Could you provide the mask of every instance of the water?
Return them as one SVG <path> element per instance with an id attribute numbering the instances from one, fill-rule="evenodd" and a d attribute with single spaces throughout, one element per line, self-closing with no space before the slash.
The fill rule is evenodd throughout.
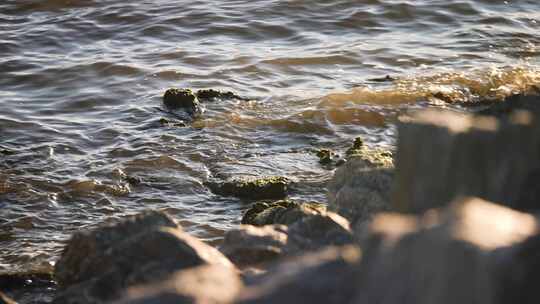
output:
<path id="1" fill-rule="evenodd" d="M 213 194 L 203 185 L 208 179 L 244 175 L 256 176 L 285 175 L 296 181 L 291 197 L 295 199 L 325 201 L 325 183 L 333 172 L 321 167 L 311 150 L 323 147 L 344 149 L 355 136 L 362 136 L 369 145 L 392 148 L 395 137 L 393 123 L 398 114 L 408 109 L 435 106 L 449 106 L 433 99 L 432 94 L 442 91 L 460 101 L 499 97 L 540 82 L 540 14 L 538 1 L 339 0 L 323 1 L 203 1 L 33 0 L 3 0 L 0 9 L 0 273 L 50 269 L 70 234 L 105 220 L 149 208 L 165 209 L 177 218 L 188 232 L 216 245 L 226 230 L 236 225 L 249 202 Z M 185 128 L 160 126 L 159 118 L 175 118 L 161 111 L 161 95 L 170 87 L 230 89 L 250 101 L 226 100 L 205 103 L 205 114 Z M 127 185 L 119 176 L 119 170 L 143 180 L 140 185 Z M 393 82 L 379 82 L 372 79 L 389 75 L 398 79 Z"/>

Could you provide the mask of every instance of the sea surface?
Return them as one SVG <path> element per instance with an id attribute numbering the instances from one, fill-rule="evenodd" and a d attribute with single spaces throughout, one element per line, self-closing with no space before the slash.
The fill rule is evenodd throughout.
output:
<path id="1" fill-rule="evenodd" d="M 136 1 L 102 0 L 4 0 L 0 2 L 0 273 L 50 270 L 72 232 L 95 226 L 99 222 L 150 208 L 165 210 L 177 218 L 186 230 L 212 244 L 219 244 L 224 232 L 238 224 L 250 201 L 215 195 L 204 185 L 207 181 L 239 176 L 285 176 L 295 181 L 289 198 L 325 202 L 325 184 L 334 172 L 320 165 L 313 151 L 324 147 L 342 151 L 359 135 L 368 146 L 394 149 L 396 117 L 408 110 L 429 107 L 445 107 L 460 111 L 469 111 L 461 104 L 502 97 L 540 82 L 540 3 L 536 0 L 503 1 L 389 0 L 265 0 L 191 1 L 169 0 Z M 204 103 L 205 113 L 184 127 L 160 125 L 160 118 L 178 119 L 161 105 L 164 91 L 170 87 L 199 89 L 212 88 L 236 92 L 247 100 L 216 100 Z M 140 183 L 127 184 L 124 174 L 139 179 Z"/>

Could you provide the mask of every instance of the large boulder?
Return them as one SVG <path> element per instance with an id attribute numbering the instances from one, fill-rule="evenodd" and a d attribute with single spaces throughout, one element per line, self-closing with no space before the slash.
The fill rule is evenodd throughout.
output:
<path id="1" fill-rule="evenodd" d="M 476 196 L 520 210 L 540 210 L 540 189 L 539 185 L 540 171 L 540 124 L 537 117 L 528 112 L 519 111 L 502 120 L 491 117 L 479 117 L 447 111 L 428 110 L 416 113 L 398 125 L 399 133 L 397 151 L 395 186 L 392 199 L 393 209 L 402 212 L 421 213 L 429 209 L 444 206 L 458 196 Z"/>
<path id="2" fill-rule="evenodd" d="M 347 151 L 348 161 L 337 169 L 333 177 L 327 185 L 328 191 L 328 209 L 341 215 L 350 221 L 353 231 L 362 230 L 374 215 L 380 212 L 389 210 L 390 206 L 390 197 L 394 174 L 393 167 L 393 157 L 390 152 L 379 149 L 370 149 L 355 141 L 353 147 Z"/>
<path id="3" fill-rule="evenodd" d="M 512 278 L 513 266 L 523 263 L 530 267 L 539 263 L 532 258 L 522 258 L 514 252 L 529 241 L 527 240 L 538 235 L 538 220 L 531 215 L 519 212 L 475 198 L 458 201 L 442 211 L 430 211 L 419 217 L 394 214 L 382 214 L 375 217 L 370 227 L 370 235 L 362 242 L 363 256 L 358 272 L 357 283 L 357 295 L 354 303 L 406 304 L 453 303 L 517 303 L 513 301 L 501 302 L 506 288 L 514 285 L 501 285 L 505 278 Z M 539 252 L 538 240 L 530 252 Z M 512 293 L 528 291 L 518 287 Z"/>
<path id="4" fill-rule="evenodd" d="M 204 265 L 179 271 L 170 276 L 167 280 L 153 284 L 133 287 L 129 289 L 123 299 L 114 303 L 121 304 L 167 304 L 200 303 L 232 303 L 241 291 L 243 285 L 237 272 L 230 268 L 217 265 Z"/>
<path id="5" fill-rule="evenodd" d="M 55 273 L 62 291 L 56 299 L 56 303 L 99 303 L 113 300 L 119 297 L 124 289 L 134 285 L 154 282 L 165 278 L 175 271 L 192 267 L 208 264 L 216 264 L 226 267 L 233 268 L 232 264 L 218 251 L 186 233 L 165 213 L 151 211 L 128 217 L 118 222 L 102 226 L 90 231 L 84 231 L 75 233 L 69 242 L 55 268 Z"/>

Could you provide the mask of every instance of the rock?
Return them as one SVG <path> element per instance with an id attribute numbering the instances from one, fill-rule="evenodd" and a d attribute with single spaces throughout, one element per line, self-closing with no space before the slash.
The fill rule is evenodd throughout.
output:
<path id="1" fill-rule="evenodd" d="M 287 251 L 288 229 L 285 225 L 267 225 L 262 227 L 258 227 L 249 225 L 241 225 L 240 227 L 229 231 L 225 234 L 223 244 L 220 249 L 235 265 L 242 267 L 249 265 L 255 265 L 269 262 L 283 255 Z"/>
<path id="2" fill-rule="evenodd" d="M 270 203 L 264 202 L 259 202 L 252 205 L 251 208 L 246 211 L 240 223 L 258 226 L 277 224 L 289 225 L 300 219 L 302 217 L 309 214 L 321 214 L 326 211 L 326 207 L 319 203 L 300 203 L 288 200 L 281 200 L 279 201 Z"/>
<path id="3" fill-rule="evenodd" d="M 160 122 L 161 126 L 168 127 L 185 127 L 188 125 L 183 121 L 177 120 L 173 120 L 167 119 L 162 117 L 162 118 L 159 119 L 159 124 Z"/>
<path id="4" fill-rule="evenodd" d="M 3 293 L 1 291 L 0 294 L 0 304 L 17 304 L 17 302 L 16 302 Z"/>
<path id="5" fill-rule="evenodd" d="M 319 159 L 319 163 L 326 165 L 331 164 L 334 160 L 335 158 L 340 157 L 331 150 L 327 149 L 320 149 L 316 154 Z"/>
<path id="6" fill-rule="evenodd" d="M 361 255 L 359 248 L 352 246 L 331 247 L 316 253 L 312 253 L 277 264 L 264 275 L 257 277 L 248 288 L 244 289 L 236 303 L 246 304 L 251 303 L 323 303 L 327 304 L 334 303 L 348 303 L 354 295 L 356 290 L 355 280 L 357 268 Z"/>
<path id="7" fill-rule="evenodd" d="M 363 256 L 356 277 L 357 296 L 353 303 L 407 304 L 450 303 L 497 303 L 502 273 L 501 268 L 500 257 L 496 257 L 495 252 L 517 246 L 538 233 L 538 223 L 535 217 L 522 213 L 475 198 L 469 198 L 456 202 L 449 207 L 439 211 L 430 211 L 419 217 L 394 214 L 382 214 L 375 217 L 370 227 L 370 235 L 362 242 Z M 512 301 L 505 303 L 516 303 Z"/>
<path id="8" fill-rule="evenodd" d="M 309 251 L 315 251 L 327 246 L 351 244 L 353 240 L 348 221 L 339 215 L 325 210 L 324 206 L 316 203 L 299 203 L 288 201 L 280 201 L 273 203 L 256 203 L 245 213 L 242 223 L 263 227 L 256 227 L 248 225 L 243 225 L 239 228 L 227 232 L 221 250 L 238 265 L 243 267 L 249 265 L 265 263 L 280 256 L 289 255 L 297 255 Z"/>
<path id="9" fill-rule="evenodd" d="M 362 230 L 372 217 L 376 213 L 388 210 L 390 207 L 390 197 L 394 174 L 393 169 L 393 158 L 390 152 L 378 149 L 369 149 L 362 144 L 361 140 L 356 140 L 352 147 L 347 152 L 349 160 L 343 165 L 336 170 L 334 176 L 327 185 L 328 191 L 328 209 L 339 214 L 349 220 L 353 231 Z"/>
<path id="10" fill-rule="evenodd" d="M 365 148 L 364 143 L 361 137 L 356 137 L 358 138 L 355 138 L 351 147 L 347 150 L 346 151 L 346 155 L 349 156 L 355 155 L 359 155 L 361 156 L 364 150 L 363 149 Z"/>
<path id="11" fill-rule="evenodd" d="M 167 304 L 196 303 L 232 303 L 239 293 L 243 286 L 238 274 L 233 269 L 216 265 L 204 265 L 176 272 L 166 280 L 155 284 L 133 287 L 129 289 L 124 299 L 114 303 L 121 304 Z"/>
<path id="12" fill-rule="evenodd" d="M 537 118 L 527 112 L 516 112 L 507 119 L 497 119 L 493 117 L 478 117 L 446 111 L 428 110 L 414 114 L 410 120 L 400 122 L 398 126 L 399 134 L 397 150 L 395 187 L 392 196 L 392 205 L 394 210 L 404 212 L 421 213 L 429 209 L 444 206 L 458 196 L 476 196 L 520 210 L 540 210 L 540 189 L 538 182 L 540 175 L 540 125 Z"/>
<path id="13" fill-rule="evenodd" d="M 212 89 L 200 89 L 202 90 L 198 90 L 196 94 L 199 99 L 202 100 L 224 99 L 229 99 L 248 100 L 246 99 L 241 97 L 229 91 L 220 91 Z"/>
<path id="14" fill-rule="evenodd" d="M 199 101 L 197 97 L 191 90 L 187 89 L 182 89 L 172 88 L 167 90 L 164 94 L 163 98 L 163 102 L 168 108 L 175 109 L 182 109 L 191 114 L 197 114 L 202 112 L 201 106 Z"/>
<path id="15" fill-rule="evenodd" d="M 261 199 L 280 199 L 287 196 L 288 188 L 291 182 L 290 180 L 284 177 L 274 176 L 275 177 L 251 178 L 235 178 L 224 182 L 218 183 L 209 182 L 207 185 L 214 193 L 221 195 L 233 196 L 241 198 L 260 200 Z"/>
<path id="16" fill-rule="evenodd" d="M 507 97 L 501 101 L 491 102 L 490 106 L 485 109 L 478 111 L 478 114 L 485 115 L 493 115 L 498 117 L 502 117 L 507 116 L 514 111 L 519 110 L 527 110 L 536 113 L 540 113 L 540 88 L 534 87 L 528 92 L 521 93 L 519 94 L 515 94 Z"/>
<path id="17" fill-rule="evenodd" d="M 55 268 L 55 274 L 62 290 L 56 299 L 54 303 L 91 302 L 100 303 L 117 299 L 126 287 L 153 282 L 163 279 L 175 271 L 192 267 L 208 264 L 216 264 L 225 267 L 233 268 L 232 264 L 219 251 L 188 235 L 166 214 L 155 211 L 150 211 L 138 215 L 127 217 L 117 223 L 105 225 L 94 230 L 75 233 L 69 242 Z"/>

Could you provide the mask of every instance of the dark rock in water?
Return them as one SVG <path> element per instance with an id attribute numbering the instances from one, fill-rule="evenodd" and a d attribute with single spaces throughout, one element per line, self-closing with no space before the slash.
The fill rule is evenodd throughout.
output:
<path id="1" fill-rule="evenodd" d="M 202 90 L 198 90 L 196 94 L 199 99 L 202 100 L 223 99 L 229 99 L 248 100 L 246 99 L 241 97 L 229 91 L 220 91 L 212 89 L 200 89 Z"/>
<path id="2" fill-rule="evenodd" d="M 0 292 L 0 304 L 18 304 L 14 300 L 10 298 L 6 295 L 4 293 Z"/>
<path id="3" fill-rule="evenodd" d="M 188 125 L 184 122 L 179 120 L 172 120 L 164 118 L 160 118 L 159 122 L 162 126 L 167 127 L 185 127 Z"/>
<path id="4" fill-rule="evenodd" d="M 319 157 L 319 162 L 324 165 L 329 164 L 331 164 L 336 156 L 336 155 L 332 150 L 326 149 L 322 149 L 318 151 L 317 152 L 317 157 Z"/>
<path id="5" fill-rule="evenodd" d="M 235 196 L 240 198 L 255 199 L 279 199 L 287 196 L 288 188 L 291 182 L 290 180 L 284 177 L 274 176 L 275 177 L 252 178 L 237 178 L 227 181 L 219 183 L 207 183 L 207 186 L 215 193 L 220 195 Z"/>
<path id="6" fill-rule="evenodd" d="M 231 268 L 214 265 L 205 265 L 179 271 L 171 275 L 167 280 L 153 284 L 134 287 L 130 288 L 123 300 L 114 303 L 118 304 L 166 304 L 199 303 L 232 303 L 242 289 L 243 285 L 237 272 Z"/>
<path id="7" fill-rule="evenodd" d="M 538 265 L 537 259 L 518 258 L 519 254 L 510 255 L 514 248 L 523 248 L 529 237 L 538 235 L 538 220 L 529 214 L 522 213 L 475 198 L 469 198 L 454 203 L 445 209 L 438 211 L 430 211 L 419 217 L 393 214 L 382 214 L 377 216 L 369 227 L 369 236 L 361 243 L 363 254 L 355 284 L 357 292 L 356 300 L 351 303 L 409 304 L 484 303 L 522 303 L 513 299 L 508 302 L 501 302 L 498 294 L 507 292 L 508 285 L 501 285 L 501 278 L 513 276 L 502 267 L 507 262 L 514 266 L 521 260 L 530 266 Z M 531 292 L 523 288 L 511 291 Z"/>
<path id="8" fill-rule="evenodd" d="M 182 109 L 191 114 L 201 113 L 202 111 L 199 101 L 197 97 L 191 90 L 187 89 L 183 89 L 171 88 L 166 91 L 163 97 L 163 103 L 168 107 L 172 109 Z"/>
<path id="9" fill-rule="evenodd" d="M 519 94 L 515 94 L 505 98 L 503 101 L 492 102 L 489 107 L 478 112 L 478 114 L 485 115 L 492 115 L 500 117 L 507 116 L 514 111 L 519 110 L 527 110 L 536 113 L 540 113 L 540 89 L 536 88 L 533 92 L 528 92 Z"/>
<path id="10" fill-rule="evenodd" d="M 270 269 L 267 274 L 259 277 L 247 288 L 243 290 L 237 302 L 242 304 L 253 303 L 295 303 L 322 303 L 327 304 L 336 303 L 349 303 L 354 296 L 357 289 L 355 282 L 356 273 L 361 255 L 360 250 L 352 245 L 343 247 L 331 247 L 319 252 L 310 254 L 282 262 Z"/>
<path id="11" fill-rule="evenodd" d="M 443 206 L 460 196 L 476 196 L 520 210 L 540 210 L 540 188 L 537 183 L 540 172 L 540 120 L 530 112 L 518 111 L 503 120 L 491 117 L 467 115 L 446 111 L 427 110 L 417 113 L 409 120 L 398 124 L 399 135 L 397 144 L 396 181 L 393 194 L 393 209 L 398 211 L 420 213 L 432 208 Z"/>
<path id="12" fill-rule="evenodd" d="M 326 212 L 326 207 L 319 203 L 299 203 L 288 200 L 283 200 L 271 203 L 261 202 L 253 204 L 250 209 L 247 210 L 242 219 L 241 223 L 244 224 L 259 226 L 274 224 L 278 224 L 289 225 L 295 222 L 305 215 L 314 214 L 320 214 Z"/>
<path id="13" fill-rule="evenodd" d="M 117 223 L 105 225 L 94 230 L 75 233 L 69 242 L 55 268 L 55 275 L 62 288 L 62 292 L 58 296 L 55 303 L 95 303 L 117 299 L 125 288 L 136 285 L 150 283 L 163 279 L 175 271 L 206 264 L 215 264 L 233 268 L 232 264 L 219 251 L 188 235 L 166 214 L 154 211 L 150 211 L 138 215 L 127 217 Z"/>
<path id="14" fill-rule="evenodd" d="M 28 272 L 6 273 L 0 274 L 0 287 L 1 291 L 8 293 L 11 298 L 14 299 L 21 303 L 48 303 L 52 301 L 57 286 L 52 274 L 48 268 L 44 267 L 43 269 L 32 270 Z M 9 302 L 2 302 L 2 298 L 0 295 L 0 303 L 11 303 Z"/>
<path id="15" fill-rule="evenodd" d="M 235 265 L 240 266 L 255 265 L 269 262 L 285 254 L 287 250 L 288 228 L 283 225 L 267 225 L 262 227 L 258 227 L 249 225 L 242 225 L 238 228 L 227 231 L 221 248 L 220 249 Z"/>
<path id="16" fill-rule="evenodd" d="M 397 79 L 389 75 L 387 75 L 383 77 L 372 78 L 368 79 L 369 81 L 376 82 L 393 82 L 397 80 Z"/>
<path id="17" fill-rule="evenodd" d="M 352 146 L 346 151 L 346 155 L 348 156 L 357 155 L 362 155 L 364 147 L 364 143 L 361 137 L 356 137 L 353 142 Z"/>

